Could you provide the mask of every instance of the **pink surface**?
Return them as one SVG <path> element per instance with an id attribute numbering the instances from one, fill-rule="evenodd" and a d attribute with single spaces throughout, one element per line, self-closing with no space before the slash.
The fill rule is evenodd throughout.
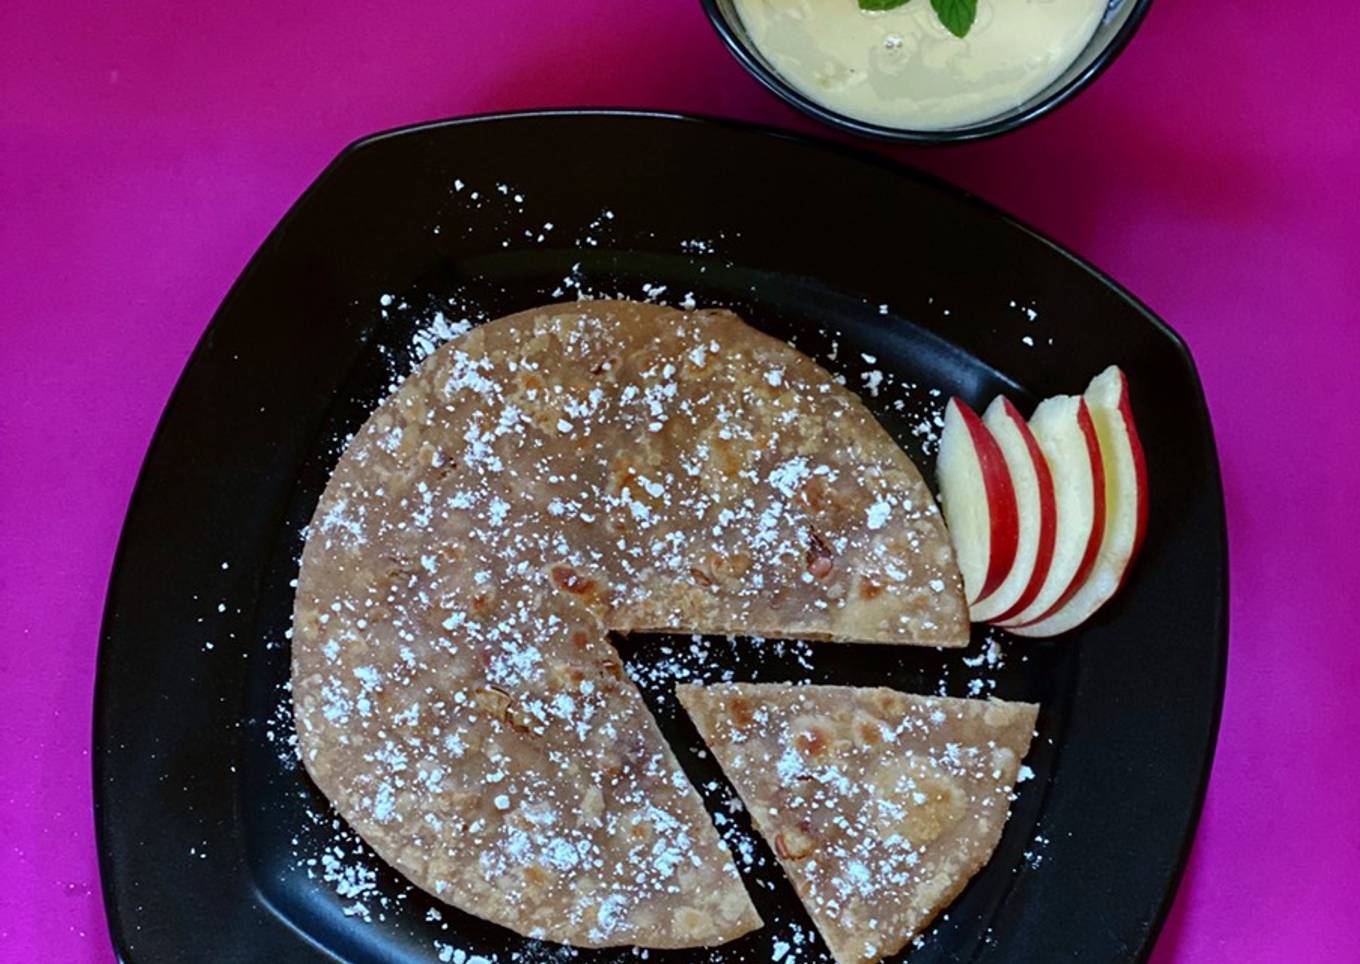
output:
<path id="1" fill-rule="evenodd" d="M 89 740 L 94 661 L 103 593 L 125 507 L 154 425 L 186 358 L 228 286 L 280 215 L 345 143 L 375 129 L 461 113 L 541 106 L 610 105 L 696 110 L 813 129 L 757 87 L 722 50 L 694 0 L 469 4 L 91 2 L 10 0 L 0 5 L 0 771 L 0 960 L 110 961 L 92 838 Z M 1232 645 L 1226 706 L 1215 771 L 1190 867 L 1156 955 L 1158 961 L 1352 961 L 1360 945 L 1360 713 L 1353 692 L 1360 666 L 1353 634 L 1357 567 L 1360 363 L 1360 142 L 1355 111 L 1360 60 L 1343 40 L 1360 26 L 1354 7 L 1311 8 L 1254 0 L 1213 8 L 1193 0 L 1159 0 L 1133 46 L 1089 92 L 1036 127 L 992 142 L 953 150 L 889 150 L 993 200 L 1110 271 L 1186 336 L 1201 368 L 1220 444 L 1231 536 Z"/>

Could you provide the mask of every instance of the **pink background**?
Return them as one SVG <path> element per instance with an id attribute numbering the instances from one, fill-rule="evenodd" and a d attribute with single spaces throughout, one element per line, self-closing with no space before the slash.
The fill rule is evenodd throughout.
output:
<path id="1" fill-rule="evenodd" d="M 92 838 L 89 741 L 93 672 L 103 594 L 126 503 L 157 419 L 187 356 L 233 278 L 287 207 L 347 141 L 376 129 L 462 113 L 542 106 L 613 105 L 701 111 L 814 129 L 751 82 L 721 47 L 694 0 L 386 4 L 340 0 L 307 3 L 8 0 L 0 4 L 0 776 L 0 960 L 110 961 Z M 887 150 L 994 201 L 1110 271 L 1186 336 L 1201 368 L 1220 445 L 1231 537 L 1232 640 L 1226 705 L 1214 776 L 1189 869 L 1155 961 L 1353 961 L 1360 945 L 1360 717 L 1354 692 L 1360 661 L 1353 634 L 1360 514 L 1357 496 L 1360 334 L 1360 76 L 1355 5 L 1159 0 L 1132 46 L 1088 93 L 1032 128 L 988 143 L 950 150 Z"/>

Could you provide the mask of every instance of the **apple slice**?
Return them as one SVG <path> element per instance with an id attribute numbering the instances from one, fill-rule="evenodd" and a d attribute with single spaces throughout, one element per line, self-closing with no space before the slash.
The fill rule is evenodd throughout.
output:
<path id="1" fill-rule="evenodd" d="M 1031 623 L 1013 627 L 1011 631 L 1022 636 L 1045 637 L 1060 634 L 1084 622 L 1119 590 L 1143 542 L 1148 512 L 1148 490 L 1144 455 L 1131 410 L 1127 380 L 1121 370 L 1112 365 L 1092 380 L 1084 395 L 1098 438 L 1103 461 L 1105 489 L 1105 520 L 1104 533 L 1095 563 L 1084 583 L 1056 611 Z"/>
<path id="2" fill-rule="evenodd" d="M 1096 560 L 1103 535 L 1105 519 L 1105 485 L 1102 458 L 1094 424 L 1085 400 L 1078 396 L 1056 396 L 1041 402 L 1028 424 L 1045 456 L 1053 478 L 1057 516 L 1053 555 L 1045 579 L 1034 599 L 1014 617 L 997 623 L 1010 628 L 1045 618 L 1064 605 L 1084 582 Z"/>
<path id="3" fill-rule="evenodd" d="M 1014 489 L 1004 455 L 990 432 L 971 408 L 957 398 L 952 398 L 946 408 L 937 466 L 945 519 L 965 586 L 965 595 L 970 603 L 993 592 L 1005 578 L 1014 561 L 1018 535 L 1018 512 Z"/>
<path id="4" fill-rule="evenodd" d="M 970 607 L 971 618 L 981 623 L 1013 618 L 1030 605 L 1039 593 L 1052 562 L 1057 526 L 1057 513 L 1052 474 L 1039 444 L 1020 413 L 1008 399 L 998 395 L 981 418 L 1000 448 L 1008 467 L 1015 492 L 1018 511 L 1018 536 L 1015 560 L 1003 582 L 992 592 Z"/>

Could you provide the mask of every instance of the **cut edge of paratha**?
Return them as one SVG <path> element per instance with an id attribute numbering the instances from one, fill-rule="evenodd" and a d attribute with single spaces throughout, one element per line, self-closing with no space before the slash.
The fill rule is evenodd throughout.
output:
<path id="1" fill-rule="evenodd" d="M 1022 761 L 1029 748 L 1039 708 L 1035 704 L 908 695 L 890 689 L 816 685 L 737 683 L 677 686 L 676 695 L 743 802 L 839 964 L 868 964 L 893 954 L 922 932 L 990 859 L 1001 839 Z"/>

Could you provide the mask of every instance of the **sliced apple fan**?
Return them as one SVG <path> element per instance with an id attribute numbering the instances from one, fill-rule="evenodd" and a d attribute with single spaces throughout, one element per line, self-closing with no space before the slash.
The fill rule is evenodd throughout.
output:
<path id="1" fill-rule="evenodd" d="M 1143 541 L 1148 516 L 1148 489 L 1144 455 L 1133 418 L 1127 377 L 1113 365 L 1093 379 L 1082 396 L 1056 396 L 1041 402 L 1028 423 L 1005 397 L 996 397 L 980 419 L 958 398 L 948 405 L 937 467 L 943 506 L 963 578 L 972 621 L 1002 626 L 1021 636 L 1046 637 L 1068 631 L 1090 618 L 1122 585 Z"/>

